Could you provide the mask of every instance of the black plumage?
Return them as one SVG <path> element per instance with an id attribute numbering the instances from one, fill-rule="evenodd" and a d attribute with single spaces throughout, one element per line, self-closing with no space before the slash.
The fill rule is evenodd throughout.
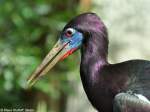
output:
<path id="1" fill-rule="evenodd" d="M 132 60 L 115 64 L 110 64 L 107 59 L 108 53 L 108 38 L 107 29 L 104 24 L 98 16 L 94 13 L 84 13 L 72 19 L 64 28 L 62 32 L 66 32 L 66 29 L 71 28 L 75 29 L 83 34 L 83 38 L 81 47 L 81 56 L 80 73 L 83 86 L 89 100 L 94 107 L 100 112 L 150 112 L 150 61 L 142 60 Z M 33 80 L 42 73 L 49 63 L 46 65 L 41 65 L 33 75 L 30 79 Z M 71 54 L 72 52 L 68 54 Z"/>
<path id="2" fill-rule="evenodd" d="M 114 99 L 116 95 L 123 92 L 133 94 L 140 94 L 144 96 L 149 99 L 150 99 L 150 61 L 142 60 L 133 60 L 115 64 L 109 64 L 107 60 L 108 48 L 108 37 L 107 30 L 105 26 L 101 20 L 96 14 L 92 13 L 87 13 L 78 16 L 68 23 L 64 29 L 68 27 L 72 27 L 77 29 L 83 33 L 84 37 L 83 44 L 81 48 L 81 58 L 80 73 L 82 82 L 86 93 L 88 97 L 88 98 L 94 107 L 101 112 L 113 112 L 113 107 Z"/>

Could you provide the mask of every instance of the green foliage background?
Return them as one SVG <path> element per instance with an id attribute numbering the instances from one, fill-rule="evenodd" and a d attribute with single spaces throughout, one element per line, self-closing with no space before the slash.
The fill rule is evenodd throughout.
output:
<path id="1" fill-rule="evenodd" d="M 77 14 L 78 4 L 78 0 L 45 0 L 37 0 L 33 1 L 29 0 L 0 0 L 0 89 L 0 108 L 34 108 L 38 111 L 44 112 L 48 110 L 55 111 L 65 111 L 65 106 L 66 100 L 68 95 L 72 93 L 71 87 L 68 83 L 68 75 L 69 71 L 73 71 L 76 65 L 72 61 L 76 56 L 71 57 L 65 60 L 61 63 L 56 66 L 49 74 L 51 74 L 35 85 L 34 89 L 26 89 L 26 81 L 27 77 L 31 74 L 55 43 L 59 37 L 59 33 L 68 20 L 76 14 Z M 41 111 L 41 107 L 38 107 L 40 101 L 44 101 L 45 110 Z"/>

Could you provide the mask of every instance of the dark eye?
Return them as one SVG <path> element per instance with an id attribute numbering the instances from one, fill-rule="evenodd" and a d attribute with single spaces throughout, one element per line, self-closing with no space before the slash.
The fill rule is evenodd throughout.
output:
<path id="1" fill-rule="evenodd" d="M 69 29 L 66 29 L 65 34 L 66 37 L 70 37 L 73 36 L 74 32 L 75 34 L 75 29 L 71 28 L 67 28 Z"/>

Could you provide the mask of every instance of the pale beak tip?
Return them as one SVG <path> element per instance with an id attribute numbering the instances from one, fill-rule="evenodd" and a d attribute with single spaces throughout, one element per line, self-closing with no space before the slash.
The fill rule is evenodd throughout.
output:
<path id="1" fill-rule="evenodd" d="M 30 76 L 27 80 L 27 87 L 30 88 L 34 85 L 37 80 L 37 78 L 31 77 Z"/>
<path id="2" fill-rule="evenodd" d="M 60 42 L 60 40 L 59 40 L 52 49 L 47 55 L 39 66 L 35 71 L 27 80 L 27 86 L 28 88 L 32 87 L 39 78 L 44 75 L 58 62 L 61 58 L 62 57 L 65 55 L 66 51 L 66 44 L 67 46 L 69 42 L 65 44 L 65 45 Z"/>
<path id="3" fill-rule="evenodd" d="M 27 88 L 31 88 L 33 85 L 34 84 L 32 80 L 27 80 Z"/>

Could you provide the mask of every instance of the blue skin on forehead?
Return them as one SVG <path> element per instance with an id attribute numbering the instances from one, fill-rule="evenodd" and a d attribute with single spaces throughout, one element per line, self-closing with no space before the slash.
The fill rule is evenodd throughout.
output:
<path id="1" fill-rule="evenodd" d="M 70 37 L 67 37 L 65 34 L 61 35 L 61 39 L 60 39 L 62 43 L 68 43 L 69 41 L 69 47 L 66 49 L 70 50 L 75 48 L 79 48 L 81 46 L 83 38 L 83 34 L 80 32 L 76 30 L 75 29 L 75 33 Z"/>
<path id="2" fill-rule="evenodd" d="M 96 14 L 92 13 L 84 13 L 86 14 L 82 14 L 74 18 L 69 22 L 68 23 L 64 28 L 60 39 L 63 44 L 68 43 L 69 41 L 69 45 L 66 46 L 66 49 L 70 50 L 75 48 L 75 49 L 79 48 L 82 44 L 83 37 L 83 33 L 82 33 L 79 31 L 86 32 L 100 32 L 102 36 L 103 34 L 104 36 L 103 32 L 107 29 L 106 28 L 102 21 L 101 20 Z M 75 32 L 71 37 L 67 37 L 65 34 L 65 31 L 69 28 L 71 28 L 75 30 Z"/>

